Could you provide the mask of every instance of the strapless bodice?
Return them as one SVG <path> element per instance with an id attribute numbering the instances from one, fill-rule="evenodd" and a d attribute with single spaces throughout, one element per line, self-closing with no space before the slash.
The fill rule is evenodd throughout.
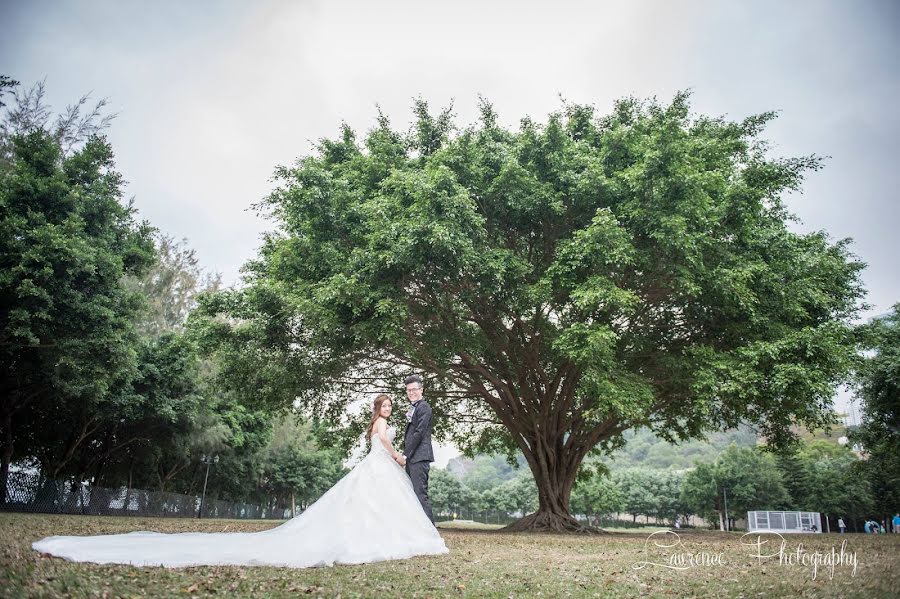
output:
<path id="1" fill-rule="evenodd" d="M 378 438 L 378 433 L 374 430 L 370 438 L 371 443 L 371 447 L 370 451 L 377 451 L 379 450 L 387 452 L 383 445 Z M 386 434 L 389 442 L 393 443 L 394 439 L 396 435 L 396 428 L 393 426 L 388 426 L 386 430 Z"/>
<path id="2" fill-rule="evenodd" d="M 396 427 L 392 426 L 388 426 L 386 430 L 386 434 L 389 441 L 393 442 L 396 435 Z M 373 432 L 370 438 L 374 438 L 377 434 L 377 431 L 373 431 Z"/>

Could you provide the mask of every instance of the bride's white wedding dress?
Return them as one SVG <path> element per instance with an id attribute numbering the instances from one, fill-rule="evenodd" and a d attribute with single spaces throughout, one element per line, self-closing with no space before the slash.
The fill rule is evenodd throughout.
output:
<path id="1" fill-rule="evenodd" d="M 344 477 L 301 514 L 273 529 L 251 533 L 184 533 L 168 534 L 144 531 L 96 536 L 52 536 L 33 543 L 35 550 L 78 562 L 117 563 L 142 566 L 255 565 L 302 567 L 362 563 L 448 553 L 445 543 L 421 507 L 406 471 L 394 461 L 376 436 L 372 441 L 369 453 Z M 386 431 L 392 442 L 396 432 L 393 426 Z"/>

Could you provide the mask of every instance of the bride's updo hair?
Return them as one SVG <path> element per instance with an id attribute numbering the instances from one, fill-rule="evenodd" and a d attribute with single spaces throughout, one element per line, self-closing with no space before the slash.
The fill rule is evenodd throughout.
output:
<path id="1" fill-rule="evenodd" d="M 383 393 L 376 397 L 373 403 L 373 410 L 371 420 L 366 432 L 366 440 L 370 440 L 376 422 L 380 414 L 382 406 L 385 401 L 392 402 L 391 396 Z"/>

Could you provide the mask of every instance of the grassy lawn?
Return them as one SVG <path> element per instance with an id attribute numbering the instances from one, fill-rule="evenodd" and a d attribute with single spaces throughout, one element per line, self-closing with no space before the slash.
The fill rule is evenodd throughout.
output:
<path id="1" fill-rule="evenodd" d="M 840 549 L 842 539 L 849 543 L 844 552 L 856 552 L 858 565 L 854 576 L 850 565 L 837 566 L 831 579 L 828 566 L 820 566 L 814 581 L 811 565 L 752 559 L 753 548 L 742 546 L 739 533 L 684 532 L 678 548 L 644 550 L 648 532 L 615 534 L 598 537 L 573 537 L 557 535 L 512 535 L 475 527 L 447 525 L 439 528 L 450 550 L 450 555 L 362 565 L 300 570 L 262 567 L 202 567 L 171 569 L 73 563 L 37 554 L 30 547 L 30 542 L 52 534 L 98 534 L 146 530 L 165 532 L 206 531 L 254 531 L 276 526 L 280 521 L 197 520 L 12 514 L 0 514 L 0 597 L 285 597 L 289 596 L 340 597 L 672 597 L 900 597 L 900 535 L 787 535 L 787 552 L 795 553 L 799 542 L 809 551 Z M 726 565 L 701 565 L 678 571 L 652 565 L 636 570 L 633 565 L 642 561 L 667 563 L 671 552 L 721 554 Z"/>

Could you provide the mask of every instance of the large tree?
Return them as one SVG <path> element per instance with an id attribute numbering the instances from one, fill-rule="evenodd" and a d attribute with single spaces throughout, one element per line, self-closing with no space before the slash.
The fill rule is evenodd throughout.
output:
<path id="1" fill-rule="evenodd" d="M 844 378 L 854 355 L 849 326 L 863 292 L 858 277 L 862 265 L 849 253 L 847 240 L 832 242 L 824 232 L 798 233 L 790 230 L 781 195 L 798 190 L 804 173 L 821 165 L 819 157 L 771 158 L 759 135 L 771 112 L 736 122 L 690 114 L 687 94 L 678 94 L 669 105 L 623 99 L 608 116 L 596 116 L 592 107 L 568 104 L 542 125 L 524 117 L 517 131 L 502 127 L 491 105 L 482 101 L 480 122 L 456 131 L 450 109 L 432 117 L 424 101 L 415 102 L 416 121 L 409 134 L 395 131 L 383 115 L 361 144 L 347 125 L 338 139 L 322 140 L 313 154 L 277 171 L 278 188 L 259 205 L 279 226 L 265 238 L 259 257 L 245 266 L 246 287 L 202 299 L 197 323 L 218 350 L 231 357 L 231 381 L 276 406 L 297 400 L 347 432 L 344 409 L 361 391 L 398 388 L 402 374 L 425 372 L 438 437 L 450 438 L 465 451 L 522 451 L 539 491 L 539 510 L 511 526 L 515 529 L 584 530 L 570 514 L 569 497 L 578 469 L 589 452 L 615 448 L 625 430 L 643 425 L 673 441 L 750 421 L 775 442 L 787 441 L 794 421 L 813 427 L 827 422 L 834 385 Z"/>
<path id="2" fill-rule="evenodd" d="M 859 396 L 863 399 L 863 423 L 852 435 L 852 439 L 862 444 L 866 456 L 865 467 L 861 469 L 870 480 L 877 513 L 882 515 L 896 513 L 900 504 L 900 304 L 895 304 L 889 313 L 874 319 L 862 327 L 866 345 L 872 353 L 859 370 L 857 383 Z"/>
<path id="3" fill-rule="evenodd" d="M 733 444 L 719 455 L 714 463 L 701 463 L 685 475 L 681 488 L 681 504 L 692 513 L 696 513 L 711 523 L 718 519 L 720 530 L 726 530 L 729 525 L 724 519 L 727 511 L 729 518 L 742 518 L 749 510 L 771 510 L 788 508 L 791 500 L 774 455 L 759 448 L 740 448 Z"/>
<path id="4" fill-rule="evenodd" d="M 866 472 L 866 462 L 859 459 L 851 449 L 822 440 L 806 442 L 797 453 L 801 469 L 806 470 L 804 494 L 798 496 L 792 495 L 794 509 L 805 511 L 819 511 L 835 523 L 837 517 L 843 516 L 853 522 L 872 514 L 873 503 L 871 491 L 873 480 Z M 785 482 L 789 482 L 789 474 L 785 472 Z"/>
<path id="5" fill-rule="evenodd" d="M 616 482 L 602 473 L 592 473 L 586 477 L 579 478 L 574 486 L 570 501 L 571 510 L 575 513 L 584 514 L 590 522 L 591 517 L 601 521 L 604 516 L 616 514 L 625 510 L 627 506 L 622 490 Z"/>
<path id="6" fill-rule="evenodd" d="M 22 438 L 38 414 L 53 414 L 60 423 L 70 415 L 61 404 L 94 406 L 122 394 L 137 373 L 136 337 L 132 321 L 142 302 L 119 283 L 124 275 L 141 273 L 154 259 L 150 225 L 136 222 L 134 205 L 122 203 L 122 177 L 115 169 L 112 148 L 98 133 L 107 127 L 111 116 L 102 116 L 103 100 L 85 114 L 86 96 L 51 121 L 52 111 L 43 100 L 43 82 L 20 94 L 14 81 L 2 76 L 0 87 L 15 89 L 13 105 L 0 105 L 0 334 L 0 501 L 5 501 L 7 475 L 12 459 L 28 456 L 33 439 Z M 91 432 L 68 419 L 65 442 L 72 448 L 80 444 Z"/>
<path id="7" fill-rule="evenodd" d="M 263 463 L 262 486 L 284 505 L 290 505 L 293 514 L 297 514 L 297 506 L 304 510 L 340 479 L 346 472 L 337 451 L 320 448 L 316 442 L 311 423 L 298 421 L 296 415 L 288 414 L 275 424 L 270 442 L 261 453 Z"/>
<path id="8" fill-rule="evenodd" d="M 83 441 L 97 422 L 63 420 L 62 404 L 88 409 L 119 396 L 137 373 L 136 335 L 132 322 L 141 300 L 119 283 L 124 274 L 139 272 L 153 260 L 149 226 L 134 221 L 134 209 L 121 203 L 121 176 L 113 170 L 112 151 L 103 138 L 93 137 L 68 157 L 57 140 L 40 129 L 12 138 L 12 164 L 0 177 L 0 390 L 0 432 L 3 436 L 0 469 L 0 491 L 5 491 L 6 476 L 18 442 L 21 456 L 29 443 L 20 436 L 19 425 L 35 421 L 35 414 L 53 415 L 73 439 L 72 447 Z"/>
<path id="9" fill-rule="evenodd" d="M 126 286 L 138 292 L 147 299 L 147 308 L 139 322 L 139 330 L 145 335 L 158 336 L 170 331 L 183 331 L 185 322 L 190 311 L 194 307 L 197 295 L 202 292 L 209 292 L 218 289 L 221 283 L 221 276 L 204 271 L 199 265 L 193 248 L 189 247 L 186 237 L 179 241 L 170 235 L 160 233 L 155 236 L 155 244 L 157 259 L 149 269 L 140 276 L 130 276 L 125 279 Z"/>

